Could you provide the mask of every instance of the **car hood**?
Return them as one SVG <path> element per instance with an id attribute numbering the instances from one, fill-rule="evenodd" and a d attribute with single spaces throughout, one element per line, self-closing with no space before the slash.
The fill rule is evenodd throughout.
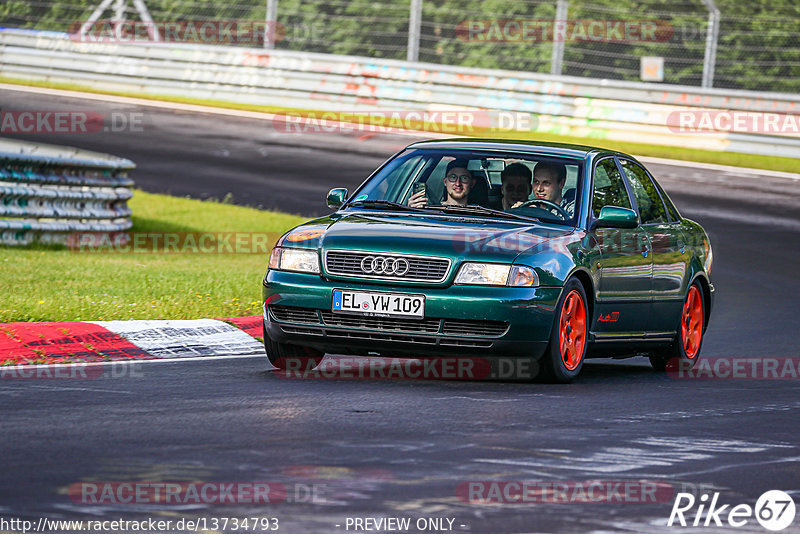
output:
<path id="1" fill-rule="evenodd" d="M 456 263 L 467 258 L 471 261 L 512 262 L 519 254 L 538 246 L 545 246 L 548 241 L 573 233 L 575 229 L 521 221 L 492 220 L 467 216 L 432 216 L 416 213 L 357 212 L 353 213 L 339 213 L 301 225 L 284 236 L 282 245 L 309 248 L 319 248 L 323 253 L 330 250 L 344 250 L 427 255 L 451 258 Z"/>

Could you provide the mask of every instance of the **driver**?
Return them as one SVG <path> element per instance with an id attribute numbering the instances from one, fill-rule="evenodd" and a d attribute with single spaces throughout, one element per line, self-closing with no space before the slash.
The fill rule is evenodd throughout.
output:
<path id="1" fill-rule="evenodd" d="M 448 163 L 443 181 L 445 189 L 443 205 L 455 205 L 466 206 L 468 202 L 468 197 L 471 190 L 475 183 L 475 179 L 472 174 L 467 168 L 469 162 L 465 159 L 456 159 Z M 427 203 L 426 191 L 421 191 L 409 197 L 408 206 L 416 208 L 426 207 Z"/>
<path id="2" fill-rule="evenodd" d="M 562 193 L 566 180 L 567 172 L 566 165 L 543 162 L 538 162 L 534 168 L 532 184 L 535 199 L 547 200 L 560 206 L 570 215 L 574 214 L 574 206 L 575 202 L 574 198 L 563 198 Z"/>

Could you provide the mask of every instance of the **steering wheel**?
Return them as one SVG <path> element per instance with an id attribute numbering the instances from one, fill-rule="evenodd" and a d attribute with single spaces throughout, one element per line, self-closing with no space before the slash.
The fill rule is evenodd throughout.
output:
<path id="1" fill-rule="evenodd" d="M 572 218 L 567 211 L 559 205 L 554 202 L 544 199 L 534 199 L 525 202 L 517 207 L 519 208 L 523 207 L 527 207 L 536 204 L 540 204 L 544 205 L 544 209 L 559 216 L 565 220 Z"/>

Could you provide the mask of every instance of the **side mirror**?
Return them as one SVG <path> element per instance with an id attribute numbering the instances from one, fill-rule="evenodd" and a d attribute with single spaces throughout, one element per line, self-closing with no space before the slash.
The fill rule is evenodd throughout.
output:
<path id="1" fill-rule="evenodd" d="M 616 206 L 606 206 L 601 209 L 599 216 L 592 224 L 592 228 L 636 228 L 639 224 L 638 216 L 634 210 Z"/>
<path id="2" fill-rule="evenodd" d="M 334 188 L 329 191 L 327 195 L 327 206 L 330 208 L 337 208 L 341 206 L 347 199 L 348 191 L 346 188 Z"/>

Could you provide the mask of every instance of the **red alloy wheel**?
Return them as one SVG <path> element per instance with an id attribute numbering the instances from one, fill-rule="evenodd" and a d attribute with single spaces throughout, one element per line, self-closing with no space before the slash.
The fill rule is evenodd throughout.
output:
<path id="1" fill-rule="evenodd" d="M 699 349 L 703 333 L 703 310 L 702 297 L 699 290 L 695 284 L 690 289 L 684 306 L 681 318 L 683 347 L 688 359 L 693 359 L 696 355 Z"/>
<path id="2" fill-rule="evenodd" d="M 573 289 L 566 297 L 562 305 L 559 332 L 559 342 L 561 358 L 567 370 L 574 371 L 579 365 L 583 356 L 587 336 L 586 331 L 587 326 L 586 311 L 582 296 L 577 290 Z"/>

